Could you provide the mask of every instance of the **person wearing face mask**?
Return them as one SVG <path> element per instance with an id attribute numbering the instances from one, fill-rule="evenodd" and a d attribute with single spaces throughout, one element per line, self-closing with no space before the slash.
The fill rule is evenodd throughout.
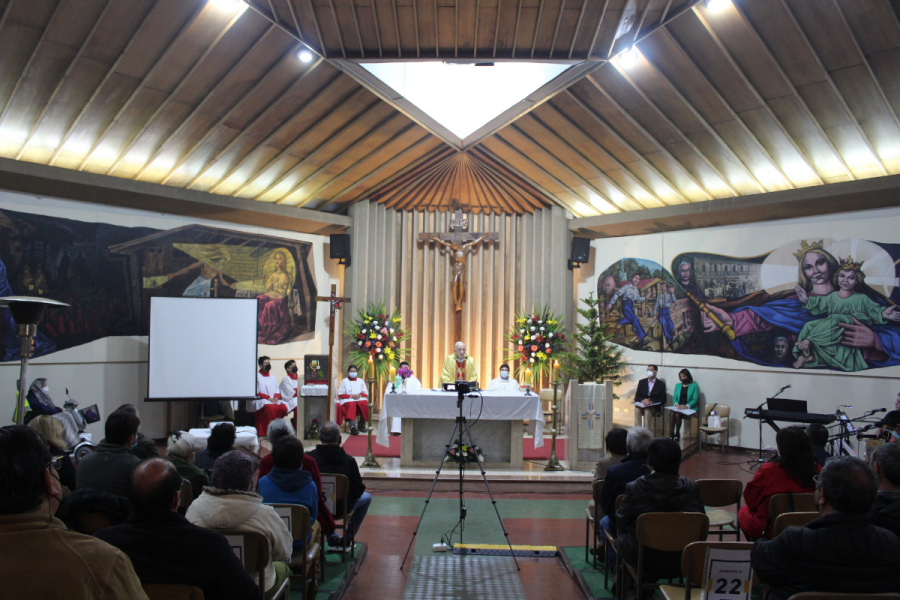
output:
<path id="1" fill-rule="evenodd" d="M 639 380 L 635 396 L 635 403 L 640 403 L 645 407 L 656 405 L 651 408 L 642 408 L 635 405 L 635 425 L 645 427 L 644 422 L 645 414 L 649 412 L 651 416 L 658 416 L 666 402 L 666 387 L 665 382 L 657 378 L 658 366 L 650 364 L 647 368 L 647 378 Z"/>
<path id="2" fill-rule="evenodd" d="M 57 472 L 62 457 L 51 455 L 38 431 L 22 426 L 0 427 L 0 598 L 53 598 L 64 597 L 74 600 L 101 598 L 112 600 L 146 600 L 146 595 L 128 557 L 119 550 L 96 538 L 69 530 L 55 515 L 59 507 L 62 491 Z M 45 565 L 50 569 L 39 573 L 33 570 L 36 565 Z"/>
<path id="3" fill-rule="evenodd" d="M 37 378 L 32 383 L 26 395 L 27 403 L 29 409 L 24 418 L 24 423 L 27 424 L 33 418 L 39 415 L 54 415 L 62 412 L 62 409 L 56 406 L 49 394 L 50 392 L 48 379 L 42 378 Z"/>
<path id="4" fill-rule="evenodd" d="M 510 376 L 510 368 L 506 363 L 500 366 L 500 377 L 492 380 L 487 387 L 487 391 L 519 391 L 520 386 L 517 380 Z"/>
<path id="5" fill-rule="evenodd" d="M 271 374 L 271 362 L 269 356 L 263 356 L 258 359 L 259 369 L 257 375 L 257 400 L 247 402 L 247 411 L 254 413 L 257 433 L 260 438 L 265 437 L 267 433 L 269 423 L 276 419 L 285 417 L 288 412 L 287 406 L 281 402 L 282 397 L 277 380 Z"/>
<path id="6" fill-rule="evenodd" d="M 155 441 L 141 433 L 139 424 L 138 429 L 136 444 L 131 450 L 133 454 L 142 460 L 159 456 Z M 131 404 L 123 404 L 115 410 L 129 412 L 134 415 L 140 420 L 140 415 L 135 405 Z M 106 439 L 102 439 L 101 443 L 106 442 Z"/>
<path id="7" fill-rule="evenodd" d="M 286 376 L 281 380 L 280 387 L 280 391 L 281 397 L 285 404 L 289 413 L 297 408 L 298 384 L 298 367 L 295 360 L 290 360 L 285 363 Z"/>
<path id="8" fill-rule="evenodd" d="M 388 382 L 384 393 L 388 394 L 394 391 L 399 394 L 402 386 L 398 383 L 402 378 L 399 371 L 405 367 L 411 369 L 409 361 L 402 361 L 397 366 L 398 372 L 397 379 L 392 382 Z M 420 390 L 422 387 L 420 380 L 414 375 L 409 375 L 406 379 L 406 392 L 410 393 L 416 390 Z M 391 434 L 398 437 L 401 433 L 401 423 L 402 419 L 399 417 L 393 417 L 391 423 Z"/>
<path id="9" fill-rule="evenodd" d="M 699 386 L 693 379 L 688 369 L 682 369 L 679 373 L 680 382 L 675 387 L 673 395 L 673 404 L 680 409 L 687 409 L 698 410 L 699 402 Z M 680 441 L 680 431 L 682 423 L 687 417 L 682 414 L 670 411 L 670 437 L 677 441 Z"/>
<path id="10" fill-rule="evenodd" d="M 98 445 L 94 453 L 88 455 L 81 459 L 76 470 L 76 486 L 81 489 L 87 488 L 106 492 L 127 499 L 131 472 L 141 460 L 130 451 L 136 446 L 140 419 L 130 411 L 117 410 L 110 414 L 105 423 L 105 440 Z"/>
<path id="11" fill-rule="evenodd" d="M 342 380 L 337 391 L 336 406 L 336 421 L 339 426 L 347 419 L 350 423 L 350 435 L 358 435 L 359 431 L 355 422 L 359 412 L 359 428 L 364 428 L 369 417 L 368 410 L 368 391 L 365 381 L 358 377 L 358 371 L 356 366 L 352 365 L 348 368 L 348 377 Z"/>

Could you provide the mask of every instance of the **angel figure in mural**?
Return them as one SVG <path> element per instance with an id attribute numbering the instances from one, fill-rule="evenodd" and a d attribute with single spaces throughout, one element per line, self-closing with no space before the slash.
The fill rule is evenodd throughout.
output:
<path id="1" fill-rule="evenodd" d="M 838 325 L 843 324 L 861 323 L 867 326 L 882 325 L 887 322 L 900 323 L 900 314 L 895 306 L 884 307 L 873 300 L 863 291 L 866 287 L 864 274 L 862 270 L 862 262 L 854 262 L 851 256 L 840 260 L 840 266 L 835 281 L 840 289 L 824 296 L 809 296 L 804 288 L 798 285 L 795 291 L 804 308 L 814 315 L 826 315 L 820 319 L 806 323 L 800 331 L 793 353 L 797 359 L 793 364 L 794 368 L 830 367 L 846 371 L 858 371 L 867 368 L 860 348 L 842 345 L 843 329 Z"/>

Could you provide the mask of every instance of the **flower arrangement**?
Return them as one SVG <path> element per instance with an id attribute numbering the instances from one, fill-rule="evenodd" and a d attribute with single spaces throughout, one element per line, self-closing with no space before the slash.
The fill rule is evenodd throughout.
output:
<path id="1" fill-rule="evenodd" d="M 401 348 L 401 344 L 409 338 L 410 332 L 402 327 L 402 321 L 399 309 L 395 309 L 392 313 L 388 313 L 383 303 L 377 304 L 372 303 L 365 309 L 358 310 L 357 317 L 349 324 L 345 333 L 351 340 L 350 356 L 352 364 L 356 366 L 362 375 L 367 375 L 368 362 L 371 356 L 374 366 L 376 376 L 382 380 L 388 377 L 390 368 L 395 367 L 412 351 L 407 348 Z"/>
<path id="2" fill-rule="evenodd" d="M 414 375 L 414 371 L 408 366 L 404 366 L 398 369 L 397 374 L 401 379 L 406 380 Z"/>
<path id="3" fill-rule="evenodd" d="M 445 462 L 456 461 L 454 462 L 461 463 L 484 462 L 484 457 L 479 447 L 463 444 L 460 452 L 458 444 L 454 443 L 450 448 L 448 454 L 445 455 Z"/>
<path id="4" fill-rule="evenodd" d="M 516 312 L 514 323 L 505 337 L 512 346 L 512 350 L 506 349 L 506 361 L 519 361 L 515 371 L 516 377 L 524 375 L 526 369 L 531 369 L 534 377 L 543 374 L 550 375 L 553 361 L 558 359 L 562 364 L 568 357 L 568 342 L 566 338 L 563 318 L 556 315 L 547 306 L 534 308 L 529 312 Z"/>

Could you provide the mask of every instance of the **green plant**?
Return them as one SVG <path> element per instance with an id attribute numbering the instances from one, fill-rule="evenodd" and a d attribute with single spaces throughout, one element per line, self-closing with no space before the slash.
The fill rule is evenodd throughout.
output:
<path id="1" fill-rule="evenodd" d="M 599 300 L 594 298 L 592 291 L 588 298 L 579 300 L 588 308 L 576 308 L 577 312 L 586 320 L 586 324 L 576 324 L 575 347 L 568 355 L 562 369 L 567 377 L 574 378 L 583 383 L 588 381 L 599 382 L 611 380 L 618 385 L 620 371 L 623 361 L 623 349 L 608 342 L 613 337 L 604 334 L 604 329 L 599 320 Z"/>

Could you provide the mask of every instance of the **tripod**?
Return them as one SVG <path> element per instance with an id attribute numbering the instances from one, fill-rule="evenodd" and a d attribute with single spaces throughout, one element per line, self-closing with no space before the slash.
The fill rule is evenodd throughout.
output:
<path id="1" fill-rule="evenodd" d="M 455 420 L 455 424 L 445 447 L 445 451 L 428 495 L 418 522 L 403 560 L 400 565 L 401 572 L 413 545 L 446 460 L 450 455 L 451 445 L 456 437 L 459 479 L 460 517 L 460 543 L 462 543 L 462 534 L 467 514 L 464 496 L 464 483 L 465 461 L 459 453 L 462 451 L 464 433 L 468 439 L 470 447 L 475 447 L 474 441 L 465 416 L 463 414 L 463 402 L 469 387 L 462 382 L 457 382 L 457 406 L 459 413 Z M 518 563 L 509 540 L 509 536 L 488 483 L 485 471 L 480 461 L 476 460 L 499 521 L 517 569 L 520 570 Z"/>

